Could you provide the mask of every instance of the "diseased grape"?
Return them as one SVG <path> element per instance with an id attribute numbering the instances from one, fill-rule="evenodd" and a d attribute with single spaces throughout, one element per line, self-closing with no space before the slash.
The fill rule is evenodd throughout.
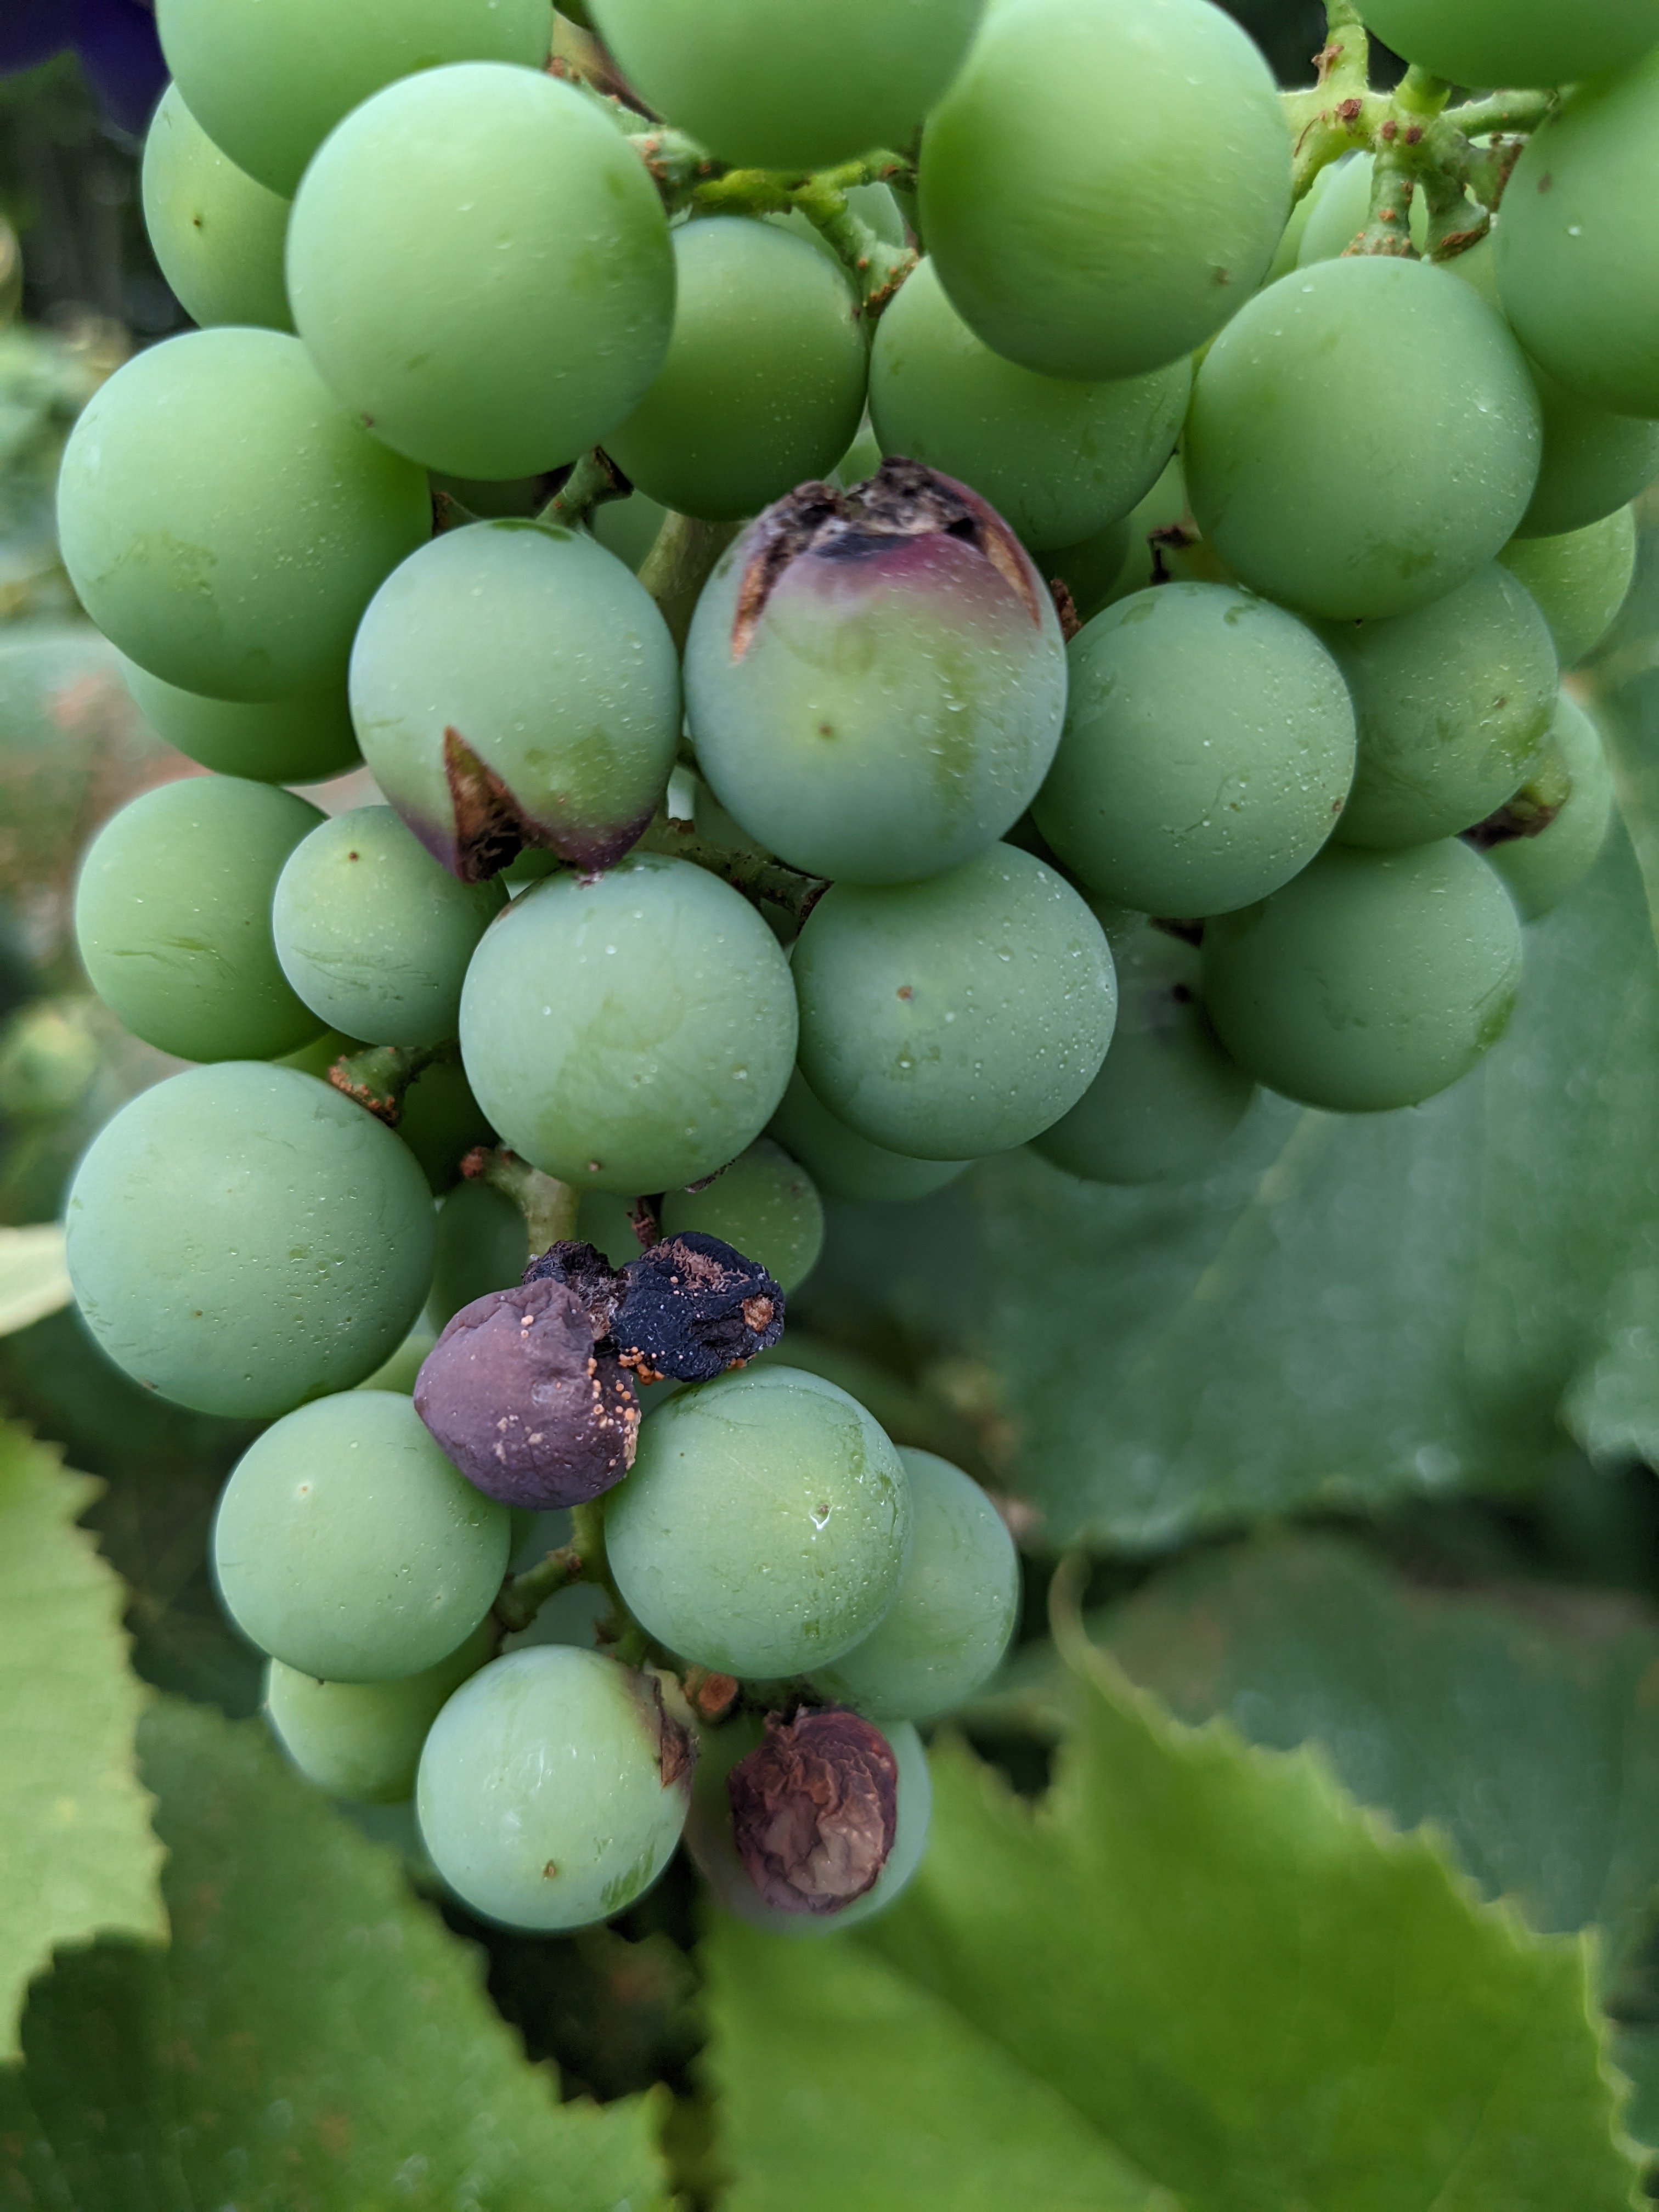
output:
<path id="1" fill-rule="evenodd" d="M 763 1267 L 786 1292 L 791 1291 L 811 1272 L 823 1242 L 823 1210 L 818 1193 L 808 1174 L 777 1143 L 761 1138 L 702 1190 L 665 1194 L 660 1221 L 665 1236 L 672 1237 L 690 1230 L 719 1237 Z"/>

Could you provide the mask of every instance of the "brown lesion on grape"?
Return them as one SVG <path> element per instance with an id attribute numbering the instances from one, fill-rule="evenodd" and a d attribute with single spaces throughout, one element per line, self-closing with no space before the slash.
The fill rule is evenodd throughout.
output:
<path id="1" fill-rule="evenodd" d="M 515 799 L 507 784 L 481 761 L 456 728 L 447 725 L 444 734 L 443 761 L 446 782 L 449 793 L 454 843 L 453 872 L 465 883 L 477 883 L 494 876 L 514 860 L 527 842 L 534 842 Z"/>

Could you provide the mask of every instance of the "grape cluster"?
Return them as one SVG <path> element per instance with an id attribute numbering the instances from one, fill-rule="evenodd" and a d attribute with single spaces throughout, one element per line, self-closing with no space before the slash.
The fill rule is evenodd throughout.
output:
<path id="1" fill-rule="evenodd" d="M 834 1200 L 916 1200 L 987 1155 L 1027 1145 L 1070 1176 L 1133 1184 L 1203 1172 L 1267 1085 L 1310 1106 L 1364 1114 L 1420 1103 L 1466 1074 L 1504 1030 L 1520 981 L 1522 933 L 1595 860 L 1612 804 L 1599 733 L 1562 680 L 1608 629 L 1632 575 L 1634 499 L 1659 468 L 1659 55 L 1650 0 L 1374 0 L 1376 27 L 1413 65 L 1394 96 L 1369 90 L 1358 16 L 1337 0 L 1318 87 L 1281 98 L 1250 39 L 1207 0 L 588 0 L 581 28 L 527 0 L 157 0 L 171 82 L 149 131 L 143 198 L 156 256 L 199 329 L 141 352 L 87 407 L 64 459 L 59 514 L 65 564 L 153 725 L 203 769 L 118 813 L 85 856 L 76 922 L 93 983 L 137 1036 L 198 1065 L 137 1098 L 93 1144 L 68 1202 L 69 1264 L 89 1327 L 129 1374 L 183 1405 L 271 1422 L 230 1477 L 214 1537 L 223 1603 L 269 1659 L 268 1716 L 301 1770 L 345 1796 L 415 1801 L 428 1852 L 458 1897 L 511 1925 L 563 1929 L 621 1910 L 655 1878 L 682 1834 L 719 1895 L 769 1925 L 842 1923 L 880 1908 L 921 1857 L 929 1798 L 917 1723 L 971 1696 L 1006 1647 L 1018 1582 L 1005 1525 L 960 1468 L 893 1443 L 852 1396 L 771 1352 Z M 524 1641 L 540 1601 L 579 1577 L 605 1591 L 601 1650 Z M 514 1575 L 515 1510 L 569 1510 L 569 1541 Z M 294 790 L 361 762 L 376 799 L 326 817 Z M 1454 107 L 1447 79 L 1520 88 Z"/>

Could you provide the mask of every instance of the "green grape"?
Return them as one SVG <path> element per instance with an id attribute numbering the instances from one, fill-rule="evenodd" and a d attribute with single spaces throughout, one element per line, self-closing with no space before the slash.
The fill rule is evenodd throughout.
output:
<path id="1" fill-rule="evenodd" d="M 635 485 L 668 508 L 708 520 L 750 516 L 803 480 L 820 477 L 835 465 L 858 428 L 866 394 L 867 349 L 855 300 L 845 276 L 821 252 L 763 222 L 732 216 L 691 222 L 672 233 L 678 283 L 672 335 L 662 368 L 632 413 L 605 436 L 605 449 Z"/>
<path id="2" fill-rule="evenodd" d="M 1497 244 L 1498 274 L 1504 310 L 1528 354 L 1569 389 L 1606 409 L 1630 416 L 1659 416 L 1659 237 L 1648 216 L 1659 191 L 1659 52 L 1626 74 L 1577 86 L 1529 139 L 1506 187 Z M 1642 0 L 1642 13 L 1656 22 L 1649 38 L 1659 38 L 1659 19 L 1650 0 Z"/>
<path id="3" fill-rule="evenodd" d="M 718 1237 L 763 1267 L 786 1292 L 792 1291 L 811 1272 L 821 1254 L 824 1231 L 823 1208 L 817 1190 L 807 1173 L 775 1143 L 762 1138 L 721 1173 L 710 1186 L 696 1192 L 671 1192 L 665 1196 L 660 1221 L 665 1237 L 696 1231 Z"/>
<path id="4" fill-rule="evenodd" d="M 1085 622 L 1107 605 L 1128 562 L 1133 540 L 1128 519 L 1125 518 L 1109 523 L 1089 538 L 1071 545 L 1051 549 L 1038 556 L 1039 566 L 1048 573 L 1048 582 L 1062 584 L 1071 597 L 1073 611 L 1079 622 Z"/>
<path id="5" fill-rule="evenodd" d="M 495 1637 L 486 1620 L 453 1652 L 431 1668 L 398 1680 L 360 1683 L 318 1680 L 273 1659 L 266 1663 L 263 1708 L 271 1731 L 301 1775 L 334 1796 L 360 1802 L 398 1803 L 411 1798 L 426 1734 L 450 1695 L 493 1656 Z"/>
<path id="6" fill-rule="evenodd" d="M 1629 506 L 1586 527 L 1556 537 L 1516 538 L 1502 549 L 1498 558 L 1525 586 L 1540 608 L 1552 633 L 1561 667 L 1568 671 L 1579 665 L 1607 636 L 1625 602 L 1634 574 L 1638 541 L 1634 513 Z"/>
<path id="7" fill-rule="evenodd" d="M 689 1803 L 692 1755 L 680 1730 L 664 1716 L 657 1682 L 599 1654 L 566 1644 L 544 1644 L 510 1652 L 485 1667 L 453 1694 L 432 1726 L 420 1762 L 416 1799 L 421 1834 L 434 1863 L 453 1893 L 471 1911 L 504 1926 L 545 1932 L 578 1928 L 623 1911 L 657 1880 L 678 1844 Z"/>
<path id="8" fill-rule="evenodd" d="M 441 1330 L 456 1313 L 481 1297 L 520 1283 L 529 1259 L 526 1219 L 521 1209 L 507 1196 L 481 1180 L 463 1180 L 445 1196 L 437 1216 L 433 1279 L 425 1312 L 435 1328 Z"/>
<path id="9" fill-rule="evenodd" d="M 1187 484 L 1203 537 L 1246 584 L 1305 612 L 1339 620 L 1400 614 L 1444 594 L 1497 553 L 1524 514 L 1539 472 L 1540 407 L 1519 349 L 1497 314 L 1467 286 L 1427 264 L 1364 255 L 1322 262 L 1285 278 L 1248 303 L 1212 346 L 1196 378 L 1183 451 Z"/>
<path id="10" fill-rule="evenodd" d="M 896 1449 L 866 1409 L 837 1386 L 802 1370 L 770 1361 L 680 1390 L 641 1425 L 633 1471 L 605 1497 L 606 1558 L 625 1603 L 648 1633 L 686 1660 L 744 1679 L 782 1678 L 837 1658 L 871 1632 L 896 1599 L 909 1550 L 914 1517 L 907 1477 Z"/>
<path id="11" fill-rule="evenodd" d="M 519 896 L 483 939 L 467 975 L 460 1016 L 464 1064 L 479 1102 L 507 1144 L 538 1167 L 567 1182 L 630 1195 L 681 1187 L 717 1171 L 761 1133 L 782 1095 L 794 1054 L 797 1023 L 788 964 L 767 925 L 739 894 L 700 867 L 673 859 L 635 854 L 593 882 L 569 875 L 549 879 Z"/>
<path id="12" fill-rule="evenodd" d="M 981 1487 L 952 1463 L 928 1451 L 903 1447 L 899 1455 L 909 1480 L 914 1514 L 914 1539 L 897 1595 L 877 1628 L 838 1661 L 813 1673 L 814 1685 L 832 1700 L 849 1705 L 879 1723 L 929 1719 L 963 1703 L 988 1680 L 1003 1656 L 1013 1632 L 1019 1600 L 1019 1563 L 1009 1531 Z"/>
<path id="13" fill-rule="evenodd" d="M 325 1023 L 371 1043 L 428 1046 L 455 1037 L 465 969 L 488 924 L 507 902 L 507 890 L 496 881 L 462 884 L 430 857 L 389 806 L 365 806 L 324 821 L 293 848 L 276 883 L 270 915 L 276 957 L 293 991 Z"/>
<path id="14" fill-rule="evenodd" d="M 425 1325 L 424 1316 L 386 1361 L 353 1388 L 367 1391 L 378 1390 L 394 1392 L 411 1395 L 421 1368 L 436 1340 L 436 1332 Z"/>
<path id="15" fill-rule="evenodd" d="M 144 719 L 157 733 L 193 761 L 224 775 L 273 783 L 306 783 L 326 781 L 361 763 L 343 685 L 318 696 L 264 702 L 216 700 L 181 690 L 123 658 L 122 677 Z"/>
<path id="16" fill-rule="evenodd" d="M 707 1735 L 696 1775 L 685 1840 L 694 1862 L 722 1906 L 753 1924 L 783 1936 L 811 1937 L 854 1927 L 882 1912 L 893 1902 L 917 1871 L 927 1842 L 932 1806 L 931 1778 L 925 1747 L 913 1725 L 901 1722 L 882 1726 L 896 1765 L 896 1829 L 892 1847 L 872 1889 L 831 1913 L 788 1912 L 770 1905 L 760 1896 L 742 1863 L 733 1841 L 732 1811 L 726 1784 L 730 1771 L 762 1741 L 763 1723 L 759 1715 L 744 1713 Z"/>
<path id="17" fill-rule="evenodd" d="M 455 476 L 500 479 L 532 475 L 568 461 L 623 422 L 658 374 L 668 344 L 674 301 L 674 258 L 663 208 L 650 174 L 626 140 L 572 88 L 532 70 L 483 61 L 429 70 L 386 88 L 355 111 L 319 149 L 296 195 L 289 232 L 288 283 L 296 323 L 324 380 L 392 449 Z"/>
<path id="18" fill-rule="evenodd" d="M 1066 727 L 1054 764 L 1031 810 L 1036 826 L 1062 862 L 1102 896 L 1141 912 L 1208 916 L 1263 898 L 1304 867 L 1329 836 L 1354 777 L 1354 714 L 1335 660 L 1310 629 L 1279 607 L 1225 586 L 1174 582 L 1135 594 L 1096 617 L 1069 645 L 1070 690 Z"/>
<path id="19" fill-rule="evenodd" d="M 511 1528 L 506 1507 L 478 1492 L 442 1453 L 406 1395 L 351 1389 L 301 1407 L 266 1430 L 236 1464 L 219 1502 L 213 1533 L 213 1565 L 220 1598 L 237 1626 L 260 1649 L 300 1673 L 325 1682 L 371 1683 L 398 1680 L 437 1665 L 480 1625 L 497 1595 L 507 1565 Z"/>
<path id="20" fill-rule="evenodd" d="M 1345 844 L 1393 848 L 1430 842 L 1480 822 L 1520 787 L 1536 760 L 1556 700 L 1559 673 L 1550 629 L 1532 599 L 1501 563 L 1492 562 L 1443 599 L 1391 619 L 1331 627 L 1326 634 L 1352 695 L 1359 732 L 1358 764 L 1352 793 L 1334 834 Z"/>
<path id="21" fill-rule="evenodd" d="M 1480 842 L 1487 860 L 1503 879 L 1524 921 L 1534 921 L 1553 909 L 1591 868 L 1605 843 L 1615 800 L 1613 779 L 1597 727 L 1583 708 L 1565 690 L 1559 696 L 1547 740 L 1546 766 L 1537 781 L 1555 783 L 1550 799 L 1554 811 L 1544 826 L 1492 843 Z"/>
<path id="22" fill-rule="evenodd" d="M 81 957 L 93 987 L 129 1030 L 166 1052 L 200 1061 L 270 1059 L 301 1047 L 326 1024 L 295 994 L 279 965 L 271 928 L 271 896 L 289 854 L 324 818 L 316 808 L 286 790 L 228 776 L 189 776 L 142 793 L 106 823 L 85 854 L 76 890 L 75 926 Z"/>
<path id="23" fill-rule="evenodd" d="M 293 326 L 284 283 L 283 262 L 289 203 L 240 170 L 217 147 L 192 117 L 175 84 L 166 90 L 149 127 L 143 159 L 141 186 L 145 228 L 161 272 L 190 317 L 198 325 L 258 325 L 289 331 Z"/>
<path id="24" fill-rule="evenodd" d="M 1262 289 L 1297 266 L 1302 243 L 1314 212 L 1347 165 L 1340 162 L 1328 165 L 1316 173 L 1310 186 L 1292 206 L 1273 258 L 1261 281 Z"/>
<path id="25" fill-rule="evenodd" d="M 356 623 L 380 580 L 431 532 L 430 501 L 424 475 L 372 439 L 322 385 L 298 339 L 267 330 L 223 328 L 173 337 L 136 355 L 98 391 L 80 416 L 64 453 L 58 487 L 58 524 L 64 561 L 88 614 L 122 652 L 168 684 L 222 701 L 291 700 L 326 690 L 343 679 Z"/>
<path id="26" fill-rule="evenodd" d="M 588 0 L 592 21 L 627 78 L 652 106 L 729 164 L 799 172 L 839 164 L 878 146 L 904 144 L 948 84 L 968 50 L 983 0 L 839 0 L 836 7 L 779 7 L 765 0 Z"/>
<path id="27" fill-rule="evenodd" d="M 552 24 L 548 0 L 352 0 L 344 7 L 337 0 L 157 0 L 158 28 L 169 68 L 204 129 L 230 157 L 272 191 L 291 195 L 315 149 L 338 122 L 381 87 L 441 64 L 486 58 L 540 69 L 549 56 Z"/>
<path id="28" fill-rule="evenodd" d="M 871 362 L 870 411 L 883 452 L 916 459 L 971 485 L 1034 549 L 1073 545 L 1130 510 L 1156 481 L 1172 453 L 1190 392 L 1191 367 L 1184 357 L 1147 374 L 1118 381 L 1087 382 L 1036 374 L 1001 358 L 981 342 L 947 300 L 933 262 L 926 259 L 911 275 L 880 320 Z"/>
<path id="29" fill-rule="evenodd" d="M 866 415 L 854 441 L 831 473 L 830 481 L 842 489 L 850 489 L 866 481 L 874 475 L 883 458 L 881 448 Z"/>
<path id="30" fill-rule="evenodd" d="M 823 1194 L 850 1202 L 911 1202 L 930 1195 L 962 1176 L 972 1163 L 969 1160 L 934 1161 L 908 1157 L 872 1143 L 823 1108 L 797 1069 L 770 1126 L 770 1133 L 806 1167 Z"/>
<path id="31" fill-rule="evenodd" d="M 579 1204 L 576 1236 L 602 1251 L 613 1267 L 620 1268 L 638 1257 L 642 1248 L 634 1225 L 629 1202 L 611 1193 L 589 1189 L 583 1193 Z"/>
<path id="32" fill-rule="evenodd" d="M 594 539 L 636 573 L 656 542 L 668 510 L 638 490 L 625 499 L 606 503 L 594 511 L 590 525 Z"/>
<path id="33" fill-rule="evenodd" d="M 815 1095 L 871 1142 L 929 1161 L 969 1158 L 1022 1145 L 1071 1109 L 1098 1072 L 1113 1030 L 1116 988 L 1107 939 L 1083 900 L 1056 872 L 1016 848 L 999 844 L 949 874 L 891 890 L 835 884 L 815 906 L 795 949 L 793 969 L 800 1010 L 800 1067 Z"/>
<path id="34" fill-rule="evenodd" d="M 448 1190 L 459 1177 L 461 1162 L 473 1148 L 495 1145 L 496 1135 L 472 1093 L 462 1067 L 453 1062 L 438 1060 L 422 1071 L 405 1094 L 397 1133 L 414 1155 L 435 1195 Z"/>
<path id="35" fill-rule="evenodd" d="M 988 10 L 966 67 L 927 123 L 919 167 L 921 222 L 944 288 L 963 319 L 994 351 L 1040 374 L 1090 379 L 1132 378 L 1174 361 L 1206 339 L 1257 287 L 1271 261 L 1290 210 L 1290 143 L 1268 67 L 1247 33 L 1206 0 L 1169 0 L 1150 11 L 1141 0 L 1002 0 Z"/>
<path id="36" fill-rule="evenodd" d="M 1398 53 L 1428 71 L 1461 84 L 1554 88 L 1626 64 L 1659 41 L 1659 6 L 1655 0 L 1599 0 L 1591 7 L 1572 7 L 1559 0 L 1367 0 L 1365 23 Z"/>
<path id="37" fill-rule="evenodd" d="M 1125 519 L 1074 546 L 1056 549 L 1045 555 L 1042 566 L 1054 572 L 1071 592 L 1078 619 L 1086 623 L 1108 605 L 1159 580 L 1152 535 L 1182 526 L 1188 519 L 1183 470 L 1178 457 L 1170 460 L 1157 482 Z M 1179 557 L 1170 546 L 1160 544 L 1159 557 L 1165 575 L 1176 574 L 1184 580 L 1203 580 L 1185 574 Z"/>
<path id="38" fill-rule="evenodd" d="M 1137 922 L 1111 939 L 1119 987 L 1119 1021 L 1100 1073 L 1071 1111 L 1032 1140 L 1032 1149 L 1052 1164 L 1084 1180 L 1120 1186 L 1184 1181 L 1203 1172 L 1240 1125 L 1255 1097 L 1256 1085 L 1223 1051 L 1198 999 L 1200 961 L 1197 948 L 1151 923 Z"/>
<path id="39" fill-rule="evenodd" d="M 1659 424 L 1610 412 L 1572 392 L 1535 363 L 1529 365 L 1543 410 L 1543 459 L 1533 499 L 1516 534 L 1522 538 L 1562 535 L 1605 519 L 1629 502 L 1659 476 Z"/>
<path id="40" fill-rule="evenodd" d="M 125 1372 L 162 1397 L 209 1413 L 268 1419 L 320 1393 L 349 1389 L 392 1352 L 417 1316 L 430 1279 L 434 1235 L 430 1194 L 414 1158 L 387 1128 L 329 1085 L 292 1069 L 229 1062 L 177 1075 L 133 1098 L 101 1131 L 81 1162 L 66 1206 L 68 1263 L 80 1310 L 100 1348 Z"/>
<path id="41" fill-rule="evenodd" d="M 1380 1112 L 1419 1103 L 1459 1080 L 1504 1032 L 1514 1005 L 1522 965 L 1519 927 L 1512 904 L 1495 874 L 1468 844 L 1452 839 L 1394 853 L 1331 846 L 1310 868 L 1267 902 L 1206 925 L 1201 960 L 1204 1001 L 1223 1043 L 1237 1062 L 1265 1085 L 1306 1104 L 1346 1112 Z"/>
<path id="42" fill-rule="evenodd" d="M 579 531 L 498 520 L 445 532 L 389 577 L 365 615 L 352 656 L 349 693 L 359 738 L 380 789 L 431 854 L 467 881 L 495 872 L 525 839 L 585 867 L 605 866 L 635 842 L 662 795 L 680 735 L 680 684 L 672 638 L 653 600 L 622 562 Z"/>

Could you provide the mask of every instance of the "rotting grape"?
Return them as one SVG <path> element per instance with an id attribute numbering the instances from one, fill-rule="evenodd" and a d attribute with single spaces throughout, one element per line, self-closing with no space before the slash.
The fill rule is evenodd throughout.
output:
<path id="1" fill-rule="evenodd" d="M 763 1266 L 787 1293 L 809 1274 L 822 1250 L 824 1231 L 823 1206 L 811 1176 L 777 1142 L 761 1138 L 706 1187 L 695 1192 L 675 1191 L 665 1195 L 660 1224 L 667 1237 L 690 1230 L 718 1237 Z"/>

